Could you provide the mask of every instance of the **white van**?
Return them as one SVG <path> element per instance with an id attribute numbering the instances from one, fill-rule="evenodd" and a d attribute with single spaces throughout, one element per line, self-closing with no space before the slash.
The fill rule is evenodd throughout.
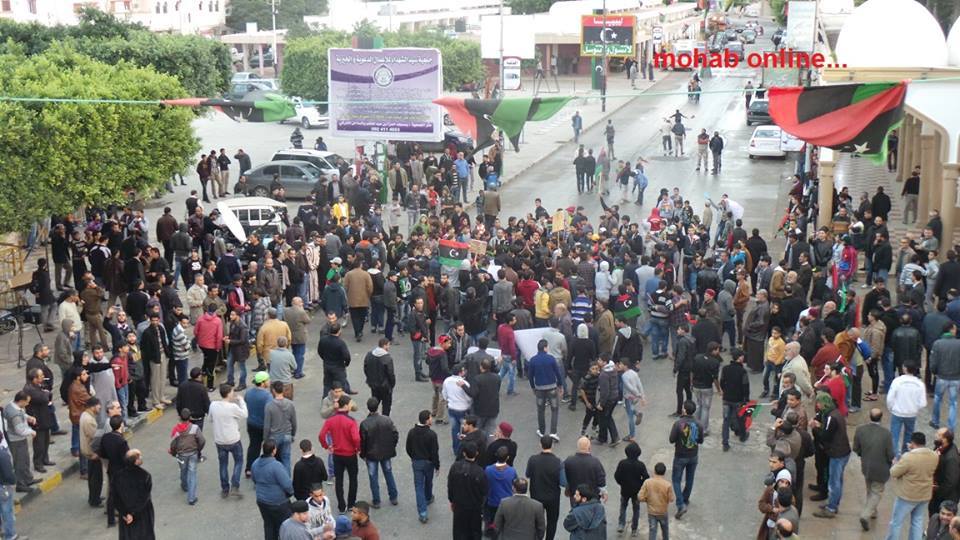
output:
<path id="1" fill-rule="evenodd" d="M 237 197 L 217 202 L 217 208 L 220 213 L 223 224 L 240 243 L 246 242 L 249 234 L 257 233 L 265 245 L 269 245 L 273 234 L 285 234 L 286 226 L 283 220 L 283 216 L 288 211 L 286 203 L 265 197 Z"/>
<path id="2" fill-rule="evenodd" d="M 779 157 L 785 157 L 787 152 L 794 152 L 802 150 L 804 142 L 784 131 L 779 126 L 773 125 L 763 125 L 755 128 L 749 142 L 747 151 L 750 159 L 760 156 Z"/>

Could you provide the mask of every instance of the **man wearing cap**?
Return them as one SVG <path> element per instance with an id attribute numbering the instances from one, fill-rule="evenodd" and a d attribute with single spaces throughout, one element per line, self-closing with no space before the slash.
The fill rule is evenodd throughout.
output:
<path id="1" fill-rule="evenodd" d="M 245 469 L 245 476 L 250 479 L 251 473 L 251 466 L 257 456 L 264 439 L 263 428 L 265 408 L 271 397 L 269 390 L 269 374 L 264 371 L 258 371 L 253 378 L 253 386 L 244 393 L 244 399 L 248 413 L 247 420 L 247 432 L 249 439 Z"/>
<path id="2" fill-rule="evenodd" d="M 281 525 L 279 531 L 279 540 L 313 540 L 315 533 L 307 528 L 307 524 L 309 521 L 309 509 L 306 501 L 296 501 L 290 504 L 291 515 Z"/>
<path id="3" fill-rule="evenodd" d="M 516 456 L 518 447 L 516 442 L 511 439 L 514 428 L 509 422 L 500 422 L 493 434 L 494 440 L 487 445 L 483 452 L 482 461 L 481 465 L 485 467 L 488 465 L 495 463 L 495 457 L 499 448 L 503 447 L 507 448 L 508 454 L 508 458 L 507 463 L 513 467 Z"/>

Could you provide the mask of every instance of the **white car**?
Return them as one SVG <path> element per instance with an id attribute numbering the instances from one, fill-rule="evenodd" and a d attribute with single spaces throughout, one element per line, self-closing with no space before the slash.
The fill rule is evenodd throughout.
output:
<path id="1" fill-rule="evenodd" d="M 324 129 L 329 127 L 329 117 L 321 113 L 317 107 L 304 104 L 301 98 L 295 97 L 291 100 L 294 102 L 297 115 L 293 118 L 303 129 L 318 128 Z M 287 122 L 284 119 L 281 123 Z"/>
<path id="2" fill-rule="evenodd" d="M 783 131 L 779 126 L 773 125 L 763 125 L 755 128 L 749 142 L 747 151 L 750 159 L 760 156 L 767 157 L 785 157 L 787 152 L 798 151 L 802 150 L 804 142 Z"/>

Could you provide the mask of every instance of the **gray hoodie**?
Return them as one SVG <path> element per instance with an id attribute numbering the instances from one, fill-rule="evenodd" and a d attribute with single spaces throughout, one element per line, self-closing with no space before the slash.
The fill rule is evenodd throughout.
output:
<path id="1" fill-rule="evenodd" d="M 265 439 L 273 438 L 275 441 L 279 435 L 289 435 L 292 439 L 296 434 L 297 425 L 296 412 L 294 406 L 293 401 L 286 399 L 274 399 L 266 404 L 264 415 L 263 435 Z"/>
<path id="2" fill-rule="evenodd" d="M 73 366 L 73 340 L 70 336 L 71 330 L 74 322 L 68 319 L 61 321 L 62 332 L 57 334 L 55 342 L 53 358 L 54 362 L 61 370 L 61 375 L 65 375 L 68 370 Z"/>
<path id="3" fill-rule="evenodd" d="M 727 279 L 723 284 L 723 288 L 719 293 L 716 300 L 720 311 L 721 321 L 726 322 L 734 319 L 735 315 L 735 310 L 733 304 L 733 297 L 736 290 L 736 283 L 732 280 Z"/>

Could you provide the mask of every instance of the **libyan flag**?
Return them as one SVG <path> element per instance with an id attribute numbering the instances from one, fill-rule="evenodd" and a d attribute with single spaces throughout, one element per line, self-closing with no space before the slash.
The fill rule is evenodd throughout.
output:
<path id="1" fill-rule="evenodd" d="M 632 319 L 638 317 L 642 314 L 642 311 L 636 300 L 632 295 L 626 294 L 622 294 L 617 297 L 614 302 L 613 308 L 616 319 L 623 320 Z"/>
<path id="2" fill-rule="evenodd" d="M 522 98 L 488 99 L 469 99 L 450 96 L 434 99 L 433 103 L 444 106 L 459 129 L 472 137 L 476 142 L 476 151 L 494 143 L 493 135 L 496 128 L 501 129 L 518 152 L 519 135 L 527 121 L 539 121 L 549 119 L 567 104 L 573 97 Z"/>
<path id="3" fill-rule="evenodd" d="M 905 82 L 895 83 L 873 83 L 834 85 L 814 87 L 772 87 L 766 92 L 769 99 L 769 112 L 774 122 L 788 133 L 811 144 L 827 147 L 840 151 L 869 155 L 877 159 L 885 158 L 888 133 L 899 126 L 903 118 L 903 105 L 907 87 Z"/>
<path id="4" fill-rule="evenodd" d="M 243 120 L 250 122 L 275 122 L 296 116 L 296 110 L 292 101 L 280 95 L 267 93 L 256 99 L 248 100 L 231 100 L 215 98 L 190 98 L 163 100 L 162 104 L 170 106 L 201 107 L 213 107 L 236 121 Z"/>
<path id="5" fill-rule="evenodd" d="M 739 426 L 742 430 L 742 433 L 746 433 L 752 425 L 753 419 L 760 413 L 761 405 L 755 400 L 750 400 L 738 409 L 737 416 Z"/>
<path id="6" fill-rule="evenodd" d="M 466 260 L 469 254 L 469 248 L 468 244 L 444 239 L 440 239 L 438 253 L 440 265 L 456 268 L 460 267 L 461 261 Z"/>

